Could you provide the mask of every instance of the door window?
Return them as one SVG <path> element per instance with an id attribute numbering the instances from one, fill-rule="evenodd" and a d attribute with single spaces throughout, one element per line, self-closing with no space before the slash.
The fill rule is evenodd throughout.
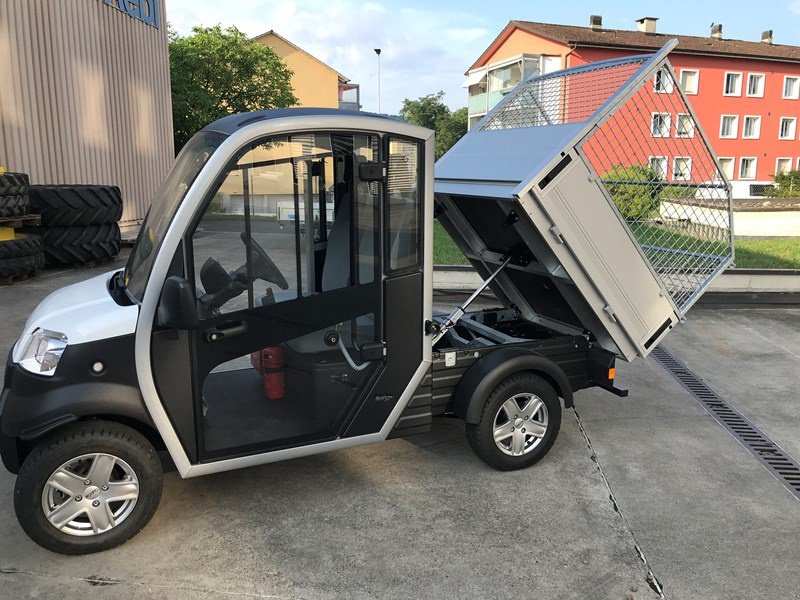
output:
<path id="1" fill-rule="evenodd" d="M 358 180 L 358 162 L 374 160 L 378 137 L 369 135 L 306 134 L 272 139 L 249 148 L 225 173 L 196 228 L 192 238 L 194 277 L 202 318 L 209 318 L 249 308 L 279 303 L 375 280 L 376 261 L 377 187 Z"/>
<path id="2" fill-rule="evenodd" d="M 419 144 L 403 140 L 389 139 L 389 148 L 387 193 L 388 213 L 388 269 L 392 271 L 420 266 L 420 245 L 421 237 L 420 225 Z"/>

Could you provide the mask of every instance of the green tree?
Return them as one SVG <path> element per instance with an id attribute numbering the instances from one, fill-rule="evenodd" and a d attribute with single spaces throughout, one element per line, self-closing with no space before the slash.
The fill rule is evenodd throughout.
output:
<path id="1" fill-rule="evenodd" d="M 413 124 L 435 130 L 436 134 L 436 155 L 437 159 L 446 153 L 467 131 L 467 108 L 462 108 L 451 112 L 448 106 L 443 102 L 444 92 L 440 91 L 434 94 L 429 94 L 414 100 L 404 99 L 400 113 L 403 118 Z"/>
<path id="2" fill-rule="evenodd" d="M 777 173 L 774 175 L 775 187 L 766 187 L 765 195 L 769 197 L 784 198 L 800 198 L 800 168 L 783 173 Z"/>
<path id="3" fill-rule="evenodd" d="M 657 214 L 663 189 L 663 185 L 659 176 L 648 164 L 635 164 L 630 166 L 614 165 L 600 178 L 604 181 L 605 186 L 624 218 L 628 221 L 643 221 Z"/>
<path id="4" fill-rule="evenodd" d="M 219 25 L 207 28 L 194 27 L 190 36 L 182 36 L 170 31 L 169 46 L 175 148 L 177 153 L 194 133 L 209 123 L 228 114 L 291 106 L 298 103 L 291 86 L 291 72 L 270 47 L 254 42 L 234 26 L 223 30 Z"/>
<path id="5" fill-rule="evenodd" d="M 465 106 L 450 113 L 447 117 L 440 119 L 437 125 L 436 132 L 436 157 L 437 159 L 444 155 L 467 131 L 468 125 L 468 112 Z"/>

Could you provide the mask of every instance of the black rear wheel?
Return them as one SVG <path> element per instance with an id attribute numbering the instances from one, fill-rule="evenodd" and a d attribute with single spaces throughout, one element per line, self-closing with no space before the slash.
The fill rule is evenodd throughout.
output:
<path id="1" fill-rule="evenodd" d="M 484 462 L 497 470 L 515 470 L 525 468 L 539 461 L 552 447 L 560 428 L 562 411 L 560 402 L 554 389 L 548 382 L 531 372 L 521 372 L 512 375 L 501 381 L 489 395 L 484 404 L 479 421 L 475 424 L 466 423 L 467 437 L 471 447 Z"/>
<path id="2" fill-rule="evenodd" d="M 149 521 L 159 504 L 163 481 L 162 467 L 156 452 L 148 440 L 131 428 L 110 422 L 95 421 L 74 424 L 43 440 L 27 457 L 18 474 L 15 487 L 15 510 L 20 524 L 33 541 L 46 549 L 63 554 L 86 554 L 106 550 L 122 544 L 141 530 Z"/>

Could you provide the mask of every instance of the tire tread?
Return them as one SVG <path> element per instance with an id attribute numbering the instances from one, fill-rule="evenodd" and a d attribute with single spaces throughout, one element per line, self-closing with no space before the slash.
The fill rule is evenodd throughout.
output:
<path id="1" fill-rule="evenodd" d="M 42 225 L 67 227 L 81 225 L 98 225 L 118 222 L 122 215 L 123 205 L 120 189 L 116 186 L 90 185 L 62 185 L 54 186 L 34 185 L 29 188 L 29 194 L 31 209 L 42 216 Z"/>
<path id="2" fill-rule="evenodd" d="M 45 266 L 45 257 L 43 252 L 30 255 L 12 258 L 0 259 L 0 279 L 10 279 L 27 275 L 34 275 L 40 272 Z"/>
<path id="3" fill-rule="evenodd" d="M 28 194 L 18 194 L 16 195 L 0 195 L 0 217 L 5 218 L 16 217 L 30 214 L 31 210 Z"/>
<path id="4" fill-rule="evenodd" d="M 42 236 L 47 265 L 64 265 L 81 264 L 100 261 L 115 257 L 119 254 L 121 245 L 121 234 L 117 222 L 97 225 L 66 227 L 44 227 L 24 228 L 24 232 Z"/>
<path id="5" fill-rule="evenodd" d="M 27 194 L 29 186 L 29 178 L 27 174 L 23 173 L 10 172 L 6 172 L 0 175 L 0 196 L 18 196 Z"/>

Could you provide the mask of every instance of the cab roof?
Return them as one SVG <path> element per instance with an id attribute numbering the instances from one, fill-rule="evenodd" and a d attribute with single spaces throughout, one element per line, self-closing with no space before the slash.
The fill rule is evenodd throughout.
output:
<path id="1" fill-rule="evenodd" d="M 298 108 L 286 108 L 266 110 L 234 114 L 221 118 L 205 127 L 203 131 L 212 131 L 230 135 L 245 126 L 258 122 L 282 118 L 317 116 L 336 117 L 346 117 L 379 118 L 397 122 L 408 123 L 404 119 L 395 116 L 344 109 L 300 107 Z"/>

